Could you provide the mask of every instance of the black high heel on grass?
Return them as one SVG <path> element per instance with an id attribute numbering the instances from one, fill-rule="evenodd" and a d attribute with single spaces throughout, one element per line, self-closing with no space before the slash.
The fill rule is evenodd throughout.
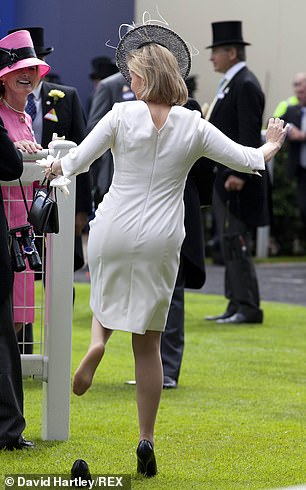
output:
<path id="1" fill-rule="evenodd" d="M 153 447 L 150 441 L 146 440 L 140 441 L 136 452 L 137 456 L 137 472 L 142 474 L 147 477 L 152 477 L 156 475 L 157 471 L 157 467 Z"/>
<path id="2" fill-rule="evenodd" d="M 90 471 L 88 465 L 86 461 L 82 459 L 77 459 L 73 464 L 72 468 L 71 469 L 71 479 L 81 478 L 83 482 L 85 482 L 89 483 L 90 480 L 91 482 L 91 476 Z M 87 486 L 84 483 L 83 486 Z"/>

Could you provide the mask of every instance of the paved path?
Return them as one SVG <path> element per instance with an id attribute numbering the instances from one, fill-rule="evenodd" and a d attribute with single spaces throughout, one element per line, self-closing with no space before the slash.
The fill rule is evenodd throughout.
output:
<path id="1" fill-rule="evenodd" d="M 272 301 L 296 304 L 306 306 L 306 263 L 297 263 L 292 262 L 288 263 L 281 263 L 273 264 L 269 263 L 257 264 L 256 268 L 259 284 L 261 300 L 266 301 Z M 201 293 L 223 295 L 224 293 L 224 267 L 215 265 L 207 265 L 206 270 L 207 276 L 206 283 L 201 290 L 190 290 L 193 292 L 203 292 Z M 86 271 L 82 270 L 75 273 L 75 282 L 89 282 L 89 277 Z"/>
<path id="2" fill-rule="evenodd" d="M 256 268 L 259 284 L 261 300 L 266 301 L 272 301 L 297 304 L 306 306 L 306 263 L 279 263 L 275 264 L 267 263 L 257 264 Z M 215 265 L 206 265 L 206 275 L 207 273 L 206 283 L 200 291 L 207 294 L 211 294 L 224 295 L 224 267 Z"/>

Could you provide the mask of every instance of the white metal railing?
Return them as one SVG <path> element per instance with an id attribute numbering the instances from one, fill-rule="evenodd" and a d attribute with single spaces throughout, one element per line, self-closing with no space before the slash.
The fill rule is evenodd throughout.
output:
<path id="1" fill-rule="evenodd" d="M 45 280 L 42 309 L 43 327 L 44 333 L 40 353 L 21 355 L 23 376 L 31 376 L 41 378 L 43 387 L 42 416 L 42 439 L 49 440 L 67 440 L 69 436 L 70 414 L 71 345 L 73 302 L 73 271 L 74 247 L 75 195 L 75 177 L 69 186 L 70 195 L 67 199 L 62 192 L 57 191 L 57 197 L 59 213 L 59 234 L 46 234 Z M 32 163 L 36 160 L 45 157 L 49 154 L 63 156 L 76 144 L 65 140 L 55 140 L 50 143 L 49 149 L 42 150 L 35 154 L 24 153 L 24 170 L 21 178 L 22 184 L 28 184 L 38 180 L 42 180 L 41 168 Z M 2 182 L 3 185 L 19 185 L 18 181 Z"/>

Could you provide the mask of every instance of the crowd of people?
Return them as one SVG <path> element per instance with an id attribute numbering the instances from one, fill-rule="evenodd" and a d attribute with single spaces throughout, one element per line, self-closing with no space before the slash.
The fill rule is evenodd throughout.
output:
<path id="1" fill-rule="evenodd" d="M 225 264 L 225 294 L 229 301 L 225 313 L 208 319 L 223 323 L 262 323 L 263 318 L 256 275 L 250 244 L 253 228 L 269 221 L 269 181 L 266 165 L 281 148 L 287 133 L 287 126 L 279 117 L 270 119 L 264 145 L 260 138 L 265 97 L 256 76 L 247 67 L 241 21 L 212 23 L 213 36 L 211 60 L 216 71 L 225 75 L 215 99 L 204 116 L 198 102 L 191 97 L 185 81 L 190 73 L 191 57 L 187 44 L 180 36 L 164 26 L 147 23 L 130 29 L 121 39 L 116 51 L 116 65 L 104 58 L 93 59 L 94 72 L 90 76 L 96 86 L 89 100 L 87 120 L 75 88 L 43 80 L 51 68 L 44 59 L 54 48 L 44 48 L 43 28 L 26 28 L 13 29 L 0 42 L 0 120 L 1 151 L 0 158 L 1 180 L 14 180 L 22 174 L 20 151 L 34 152 L 48 145 L 54 132 L 77 143 L 77 147 L 61 160 L 55 160 L 44 170 L 49 181 L 59 175 L 77 176 L 75 237 L 81 237 L 83 230 L 89 226 L 88 258 L 91 286 L 92 329 L 90 346 L 73 377 L 73 392 L 80 397 L 92 386 L 95 372 L 103 357 L 107 343 L 115 330 L 131 332 L 135 367 L 136 395 L 139 426 L 139 440 L 137 448 L 137 472 L 149 478 L 157 473 L 154 445 L 154 429 L 162 388 L 177 388 L 184 347 L 184 288 L 202 288 L 205 281 L 204 249 L 201 206 L 212 204 L 216 229 L 220 237 Z M 14 282 L 8 243 L 0 257 L 0 267 L 6 278 L 6 286 L 0 296 L 0 409 L 0 448 L 21 449 L 34 446 L 21 435 L 25 427 L 20 358 L 15 330 L 31 330 L 34 319 L 34 274 L 15 274 Z M 27 219 L 23 202 L 18 202 L 19 209 L 13 214 L 16 198 L 2 185 L 4 204 L 0 201 L 0 225 L 3 230 L 22 224 Z M 303 147 L 306 131 L 298 115 L 288 107 L 283 119 L 291 123 L 288 138 L 293 148 L 296 141 Z M 19 305 L 18 292 L 24 292 L 24 275 L 27 279 L 27 295 Z M 26 191 L 29 203 L 34 189 L 31 185 Z M 94 217 L 89 221 L 94 201 Z M 51 96 L 56 90 L 62 97 Z"/>

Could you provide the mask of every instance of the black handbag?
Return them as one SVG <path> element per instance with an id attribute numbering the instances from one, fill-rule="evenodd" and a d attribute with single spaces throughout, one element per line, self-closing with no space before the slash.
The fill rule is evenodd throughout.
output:
<path id="1" fill-rule="evenodd" d="M 27 219 L 30 224 L 32 224 L 36 232 L 43 234 L 44 233 L 59 233 L 59 226 L 58 209 L 56 197 L 56 189 L 54 189 L 54 200 L 50 196 L 52 189 L 48 180 L 47 185 L 45 188 L 46 177 L 40 187 L 36 190 L 30 210 L 28 211 L 28 215 Z"/>

